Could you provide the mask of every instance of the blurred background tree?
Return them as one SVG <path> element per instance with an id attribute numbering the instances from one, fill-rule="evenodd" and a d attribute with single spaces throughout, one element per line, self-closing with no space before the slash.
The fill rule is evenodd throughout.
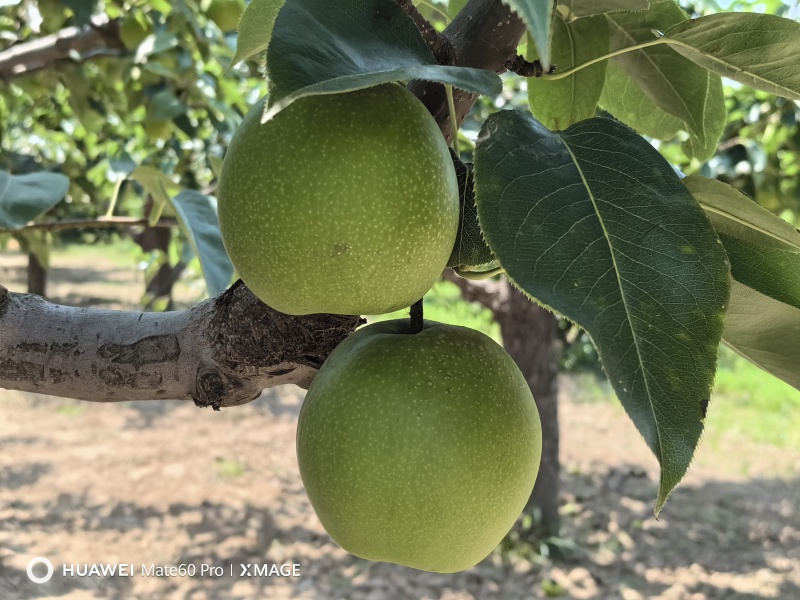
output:
<path id="1" fill-rule="evenodd" d="M 206 0 L 199 2 L 26 1 L 4 2 L 0 12 L 0 78 L 4 89 L 0 99 L 0 167 L 15 174 L 49 171 L 64 173 L 71 182 L 66 199 L 48 212 L 46 220 L 88 220 L 114 216 L 150 217 L 155 209 L 168 219 L 176 216 L 151 193 L 159 183 L 150 171 L 139 171 L 136 179 L 128 179 L 138 167 L 152 167 L 180 187 L 210 193 L 226 147 L 241 118 L 263 92 L 262 66 L 252 60 L 230 68 L 236 42 L 236 27 L 244 1 Z M 143 250 L 136 260 L 145 269 L 147 285 L 142 304 L 151 309 L 170 308 L 172 286 L 191 256 L 191 247 L 178 228 L 148 227 L 129 232 Z M 41 231 L 28 231 L 16 236 L 30 252 L 29 280 L 31 292 L 45 294 L 48 236 Z M 55 236 L 54 243 L 107 241 L 119 233 L 99 224 L 60 232 Z"/>

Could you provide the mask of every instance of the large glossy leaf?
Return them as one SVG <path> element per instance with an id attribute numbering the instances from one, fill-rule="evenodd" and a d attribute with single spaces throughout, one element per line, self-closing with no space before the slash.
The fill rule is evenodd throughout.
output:
<path id="1" fill-rule="evenodd" d="M 703 161 L 714 154 L 725 124 L 726 112 L 721 81 L 718 76 L 695 64 L 665 44 L 629 52 L 612 59 L 642 90 L 651 100 L 665 112 L 679 119 L 691 137 L 683 149 L 687 154 Z M 611 31 L 611 50 L 616 50 L 656 39 L 656 31 L 663 31 L 676 24 L 686 20 L 687 16 L 679 6 L 671 0 L 651 1 L 649 10 L 636 13 L 615 13 L 606 15 Z M 623 120 L 623 115 L 614 115 Z"/>
<path id="2" fill-rule="evenodd" d="M 597 118 L 584 121 L 559 134 L 548 131 L 529 114 L 505 110 L 490 117 L 482 129 L 476 150 L 476 197 L 481 228 L 490 247 L 512 281 L 531 296 L 582 326 L 592 336 L 610 381 L 627 412 L 661 464 L 661 484 L 656 506 L 657 513 L 688 468 L 702 430 L 703 404 L 709 400 L 730 280 L 725 254 L 707 217 L 668 163 L 645 140 L 614 120 Z"/>
<path id="3" fill-rule="evenodd" d="M 604 86 L 607 61 L 602 61 L 563 79 L 547 80 L 533 77 L 528 79 L 528 97 L 531 110 L 536 117 L 551 130 L 562 130 L 579 121 L 593 117 Z M 608 28 L 602 17 L 579 19 L 567 23 L 559 14 L 553 18 L 554 26 L 551 50 L 551 59 L 560 69 L 565 70 L 607 53 L 609 49 L 609 37 Z M 528 59 L 539 58 L 534 45 L 528 43 Z"/>
<path id="4" fill-rule="evenodd" d="M 231 66 L 266 51 L 270 42 L 276 18 L 285 0 L 251 0 L 245 9 L 240 19 L 238 30 L 237 47 Z"/>
<path id="5" fill-rule="evenodd" d="M 607 13 L 625 11 L 641 11 L 646 10 L 649 6 L 648 0 L 562 0 L 558 3 L 569 9 L 570 15 L 576 18 L 602 14 Z"/>
<path id="6" fill-rule="evenodd" d="M 439 65 L 411 18 L 392 0 L 287 0 L 279 14 L 267 53 L 271 86 L 265 118 L 269 118 L 296 100 L 304 96 L 345 92 L 389 82 L 422 79 L 446 83 L 472 92 L 493 95 L 502 90 L 502 83 L 496 74 L 485 70 Z"/>
<path id="7" fill-rule="evenodd" d="M 231 282 L 234 270 L 223 245 L 217 213 L 217 203 L 215 198 L 192 190 L 183 190 L 171 199 L 180 224 L 187 236 L 199 259 L 209 294 L 214 296 L 227 289 Z"/>
<path id="8" fill-rule="evenodd" d="M 729 308 L 726 315 L 723 339 L 726 345 L 764 370 L 781 379 L 796 388 L 800 390 L 800 309 L 780 302 L 760 293 L 741 283 L 733 280 Z"/>
<path id="9" fill-rule="evenodd" d="M 534 42 L 543 65 L 549 65 L 551 60 L 550 55 L 550 46 L 552 30 L 552 22 L 553 0 L 502 0 L 508 5 L 523 19 Z"/>
<path id="10" fill-rule="evenodd" d="M 599 102 L 600 106 L 641 134 L 657 139 L 666 140 L 673 139 L 684 126 L 681 120 L 667 113 L 662 109 L 619 67 L 611 60 L 607 67 L 605 84 Z"/>
<path id="11" fill-rule="evenodd" d="M 7 229 L 20 229 L 54 206 L 64 198 L 69 188 L 69 179 L 62 174 L 41 172 L 22 175 L 13 175 L 0 169 L 0 228 Z"/>
<path id="12" fill-rule="evenodd" d="M 732 79 L 750 87 L 795 100 L 800 100 L 800 23 L 773 15 L 742 12 L 729 12 L 710 15 L 682 23 L 668 30 L 664 36 L 675 50 L 700 65 L 722 76 Z"/>
<path id="13" fill-rule="evenodd" d="M 724 245 L 731 264 L 732 275 L 739 281 L 763 294 L 800 309 L 800 231 L 765 209 L 736 189 L 722 182 L 693 175 L 684 180 L 685 184 L 708 214 Z"/>

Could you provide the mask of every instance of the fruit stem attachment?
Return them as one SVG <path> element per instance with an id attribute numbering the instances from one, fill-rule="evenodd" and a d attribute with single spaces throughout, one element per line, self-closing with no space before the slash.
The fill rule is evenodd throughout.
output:
<path id="1" fill-rule="evenodd" d="M 420 333 L 423 329 L 423 300 L 421 299 L 410 306 L 410 333 L 415 334 Z"/>

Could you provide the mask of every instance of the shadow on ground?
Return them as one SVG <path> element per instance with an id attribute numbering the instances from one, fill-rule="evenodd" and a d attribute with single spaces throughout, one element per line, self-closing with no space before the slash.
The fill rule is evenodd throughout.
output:
<path id="1" fill-rule="evenodd" d="M 166 578 L 154 583 L 158 589 L 149 593 L 137 590 L 140 599 L 269 597 L 270 588 L 279 587 L 297 597 L 321 599 L 336 598 L 501 598 L 506 599 L 543 597 L 542 580 L 555 579 L 574 598 L 615 598 L 632 589 L 644 598 L 800 598 L 797 567 L 800 556 L 800 519 L 795 507 L 800 481 L 758 480 L 743 483 L 713 482 L 697 487 L 678 488 L 659 522 L 649 516 L 655 484 L 635 468 L 625 468 L 565 477 L 566 536 L 576 541 L 582 551 L 572 563 L 528 562 L 496 555 L 468 572 L 449 575 L 422 573 L 394 565 L 367 562 L 342 553 L 325 534 L 301 522 L 286 528 L 278 527 L 276 516 L 290 509 L 282 499 L 276 506 L 231 505 L 205 502 L 172 504 L 165 510 L 126 501 L 109 506 L 95 504 L 85 495 L 62 494 L 40 507 L 26 507 L 27 518 L 10 515 L 5 501 L 0 531 L 40 531 L 55 542 L 63 536 L 95 536 L 107 531 L 121 532 L 120 540 L 143 534 L 156 543 L 163 535 L 185 540 L 168 564 L 196 566 L 195 578 Z M 81 589 L 99 598 L 121 599 L 132 597 L 136 578 L 116 577 L 63 578 L 57 562 L 55 578 L 42 587 L 29 582 L 23 570 L 0 564 L 0 596 L 29 599 L 45 593 L 56 598 Z M 242 565 L 262 565 L 266 563 L 299 563 L 302 575 L 297 578 L 272 578 L 242 575 Z M 37 464 L 2 477 L 3 491 L 13 490 L 47 476 L 47 466 Z M 223 577 L 199 576 L 203 564 L 223 568 Z M 28 555 L 37 552 L 35 548 L 14 546 L 12 552 Z"/>

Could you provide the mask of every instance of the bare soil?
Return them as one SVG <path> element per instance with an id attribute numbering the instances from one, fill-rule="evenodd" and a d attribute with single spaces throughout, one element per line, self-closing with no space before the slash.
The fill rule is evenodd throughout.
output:
<path id="1" fill-rule="evenodd" d="M 354 558 L 336 546 L 324 532 L 305 496 L 296 466 L 294 431 L 303 392 L 293 386 L 269 391 L 251 405 L 215 412 L 176 402 L 93 404 L 0 390 L 0 600 L 45 598 L 76 599 L 234 599 L 289 598 L 374 600 L 386 599 L 532 599 L 554 594 L 575 599 L 800 599 L 800 448 L 778 449 L 723 435 L 715 446 L 703 445 L 687 478 L 670 499 L 659 521 L 651 515 L 657 487 L 658 466 L 630 422 L 616 405 L 577 403 L 573 379 L 563 378 L 561 392 L 564 539 L 577 550 L 570 560 L 522 559 L 524 547 L 493 555 L 472 570 L 452 575 L 431 574 Z M 133 271 L 93 257 L 60 261 L 56 255 L 51 290 L 54 300 L 71 304 L 130 307 L 138 300 L 143 283 Z M 62 564 L 134 563 L 135 576 L 62 577 Z M 241 564 L 298 563 L 299 577 L 241 576 Z M 0 254 L 0 282 L 19 292 L 24 276 L 22 256 Z M 29 559 L 44 555 L 54 564 L 56 574 L 47 584 L 35 585 L 25 574 Z M 141 565 L 196 565 L 195 577 L 149 577 L 141 575 Z M 199 576 L 201 565 L 224 568 L 220 577 Z"/>

